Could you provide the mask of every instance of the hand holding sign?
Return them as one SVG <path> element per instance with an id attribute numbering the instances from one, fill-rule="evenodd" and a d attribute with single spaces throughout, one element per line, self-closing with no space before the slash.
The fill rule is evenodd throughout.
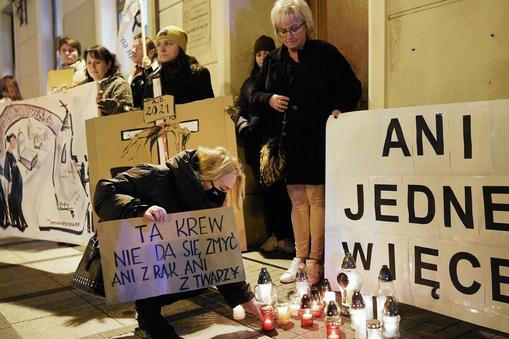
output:
<path id="1" fill-rule="evenodd" d="M 148 123 L 163 119 L 168 118 L 175 116 L 174 105 L 174 100 L 173 96 L 169 95 L 165 95 L 158 97 L 144 100 L 144 122 Z"/>
<path id="2" fill-rule="evenodd" d="M 144 217 L 151 221 L 162 222 L 160 221 L 165 221 L 166 217 L 166 211 L 164 208 L 154 205 L 145 210 Z"/>

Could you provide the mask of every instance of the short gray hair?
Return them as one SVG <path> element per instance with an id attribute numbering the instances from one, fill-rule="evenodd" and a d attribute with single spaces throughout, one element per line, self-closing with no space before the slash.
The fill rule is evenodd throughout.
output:
<path id="1" fill-rule="evenodd" d="M 278 37 L 277 31 L 282 21 L 290 21 L 296 18 L 304 23 L 306 28 L 306 34 L 307 38 L 310 38 L 314 32 L 315 28 L 313 17 L 311 10 L 306 1 L 302 0 L 277 0 L 274 5 L 271 11 L 271 20 L 276 37 Z"/>

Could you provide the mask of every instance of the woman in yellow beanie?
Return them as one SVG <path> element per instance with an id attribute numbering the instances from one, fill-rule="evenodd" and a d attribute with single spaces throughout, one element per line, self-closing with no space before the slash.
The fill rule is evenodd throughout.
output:
<path id="1" fill-rule="evenodd" d="M 175 26 L 167 26 L 160 30 L 157 34 L 155 39 L 160 67 L 153 73 L 149 75 L 146 84 L 144 98 L 150 98 L 154 97 L 153 84 L 153 79 L 159 77 L 161 81 L 161 87 L 162 95 L 168 94 L 174 96 L 174 100 L 176 104 L 180 104 L 208 98 L 214 97 L 211 82 L 210 74 L 207 68 L 201 66 L 195 58 L 186 54 L 187 40 L 187 33 L 180 28 Z"/>

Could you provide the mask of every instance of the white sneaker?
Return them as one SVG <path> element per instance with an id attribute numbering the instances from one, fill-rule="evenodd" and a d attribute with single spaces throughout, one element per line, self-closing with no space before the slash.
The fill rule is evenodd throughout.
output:
<path id="1" fill-rule="evenodd" d="M 322 279 L 323 275 L 323 265 L 319 264 L 318 261 L 311 259 L 307 259 L 306 262 L 306 274 L 307 274 L 310 285 L 312 285 L 316 284 Z"/>
<path id="2" fill-rule="evenodd" d="M 291 254 L 295 253 L 295 245 L 287 238 L 285 238 L 285 239 L 278 241 L 278 250 L 283 253 L 287 254 Z"/>
<path id="3" fill-rule="evenodd" d="M 278 248 L 278 241 L 275 235 L 273 234 L 261 245 L 260 249 L 263 251 L 268 252 L 272 252 L 277 250 Z"/>
<path id="4" fill-rule="evenodd" d="M 280 282 L 283 283 L 291 283 L 295 281 L 296 279 L 296 274 L 298 270 L 299 265 L 301 262 L 301 258 L 295 257 L 292 261 L 288 270 L 283 273 L 280 278 Z"/>

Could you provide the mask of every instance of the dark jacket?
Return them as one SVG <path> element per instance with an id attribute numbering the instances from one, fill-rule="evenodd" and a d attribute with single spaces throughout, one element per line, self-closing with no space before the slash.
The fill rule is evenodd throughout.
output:
<path id="1" fill-rule="evenodd" d="M 219 207 L 209 200 L 196 173 L 198 169 L 198 161 L 195 150 L 181 152 L 163 165 L 142 164 L 118 175 L 113 179 L 103 179 L 98 182 L 94 199 L 94 207 L 97 214 L 103 221 L 143 216 L 144 212 L 152 205 L 163 207 L 168 213 L 172 213 L 195 210 Z M 216 286 L 227 302 L 232 307 L 250 300 L 253 296 L 248 284 L 244 282 Z"/>
<path id="2" fill-rule="evenodd" d="M 325 184 L 325 131 L 326 121 L 334 109 L 338 109 L 342 112 L 347 112 L 355 109 L 361 93 L 361 86 L 347 61 L 333 45 L 321 40 L 307 40 L 303 48 L 298 54 L 299 62 L 295 62 L 290 58 L 287 48 L 283 45 L 275 50 L 265 59 L 262 71 L 257 78 L 251 100 L 252 105 L 262 112 L 262 120 L 273 132 L 276 136 L 280 135 L 282 114 L 273 109 L 269 105 L 269 99 L 273 94 L 284 95 L 291 99 L 287 111 L 287 121 L 285 146 L 287 151 L 286 178 L 287 184 Z"/>
<path id="3" fill-rule="evenodd" d="M 185 60 L 183 65 L 177 64 L 178 60 L 162 64 L 154 73 L 149 75 L 146 82 L 144 98 L 154 98 L 152 79 L 159 77 L 161 80 L 161 87 L 162 95 L 173 95 L 175 104 L 181 104 L 214 97 L 210 74 L 207 68 L 201 66 L 195 58 L 186 55 Z"/>
<path id="4" fill-rule="evenodd" d="M 124 112 L 133 106 L 133 102 L 132 95 L 129 83 L 125 80 L 120 72 L 118 72 L 100 81 L 100 88 L 103 92 L 103 99 L 115 99 L 119 103 L 117 107 L 112 111 L 106 114 L 113 114 L 120 113 Z M 101 112 L 104 114 L 106 112 Z"/>
<path id="5" fill-rule="evenodd" d="M 145 71 L 143 70 L 137 73 L 135 69 L 135 71 L 130 84 L 133 100 L 133 106 L 139 110 L 143 110 L 144 98 L 145 90 L 146 74 L 150 74 L 154 73 L 157 69 L 158 65 L 157 64 L 152 66 Z"/>
<path id="6" fill-rule="evenodd" d="M 256 74 L 254 74 L 246 79 L 241 88 L 239 98 L 237 104 L 239 108 L 240 112 L 239 118 L 235 125 L 237 134 L 244 146 L 245 152 L 246 163 L 252 167 L 256 173 L 259 171 L 259 153 L 263 142 L 265 138 L 265 134 L 259 123 L 260 116 L 257 110 L 250 105 L 250 100 L 254 87 Z"/>

